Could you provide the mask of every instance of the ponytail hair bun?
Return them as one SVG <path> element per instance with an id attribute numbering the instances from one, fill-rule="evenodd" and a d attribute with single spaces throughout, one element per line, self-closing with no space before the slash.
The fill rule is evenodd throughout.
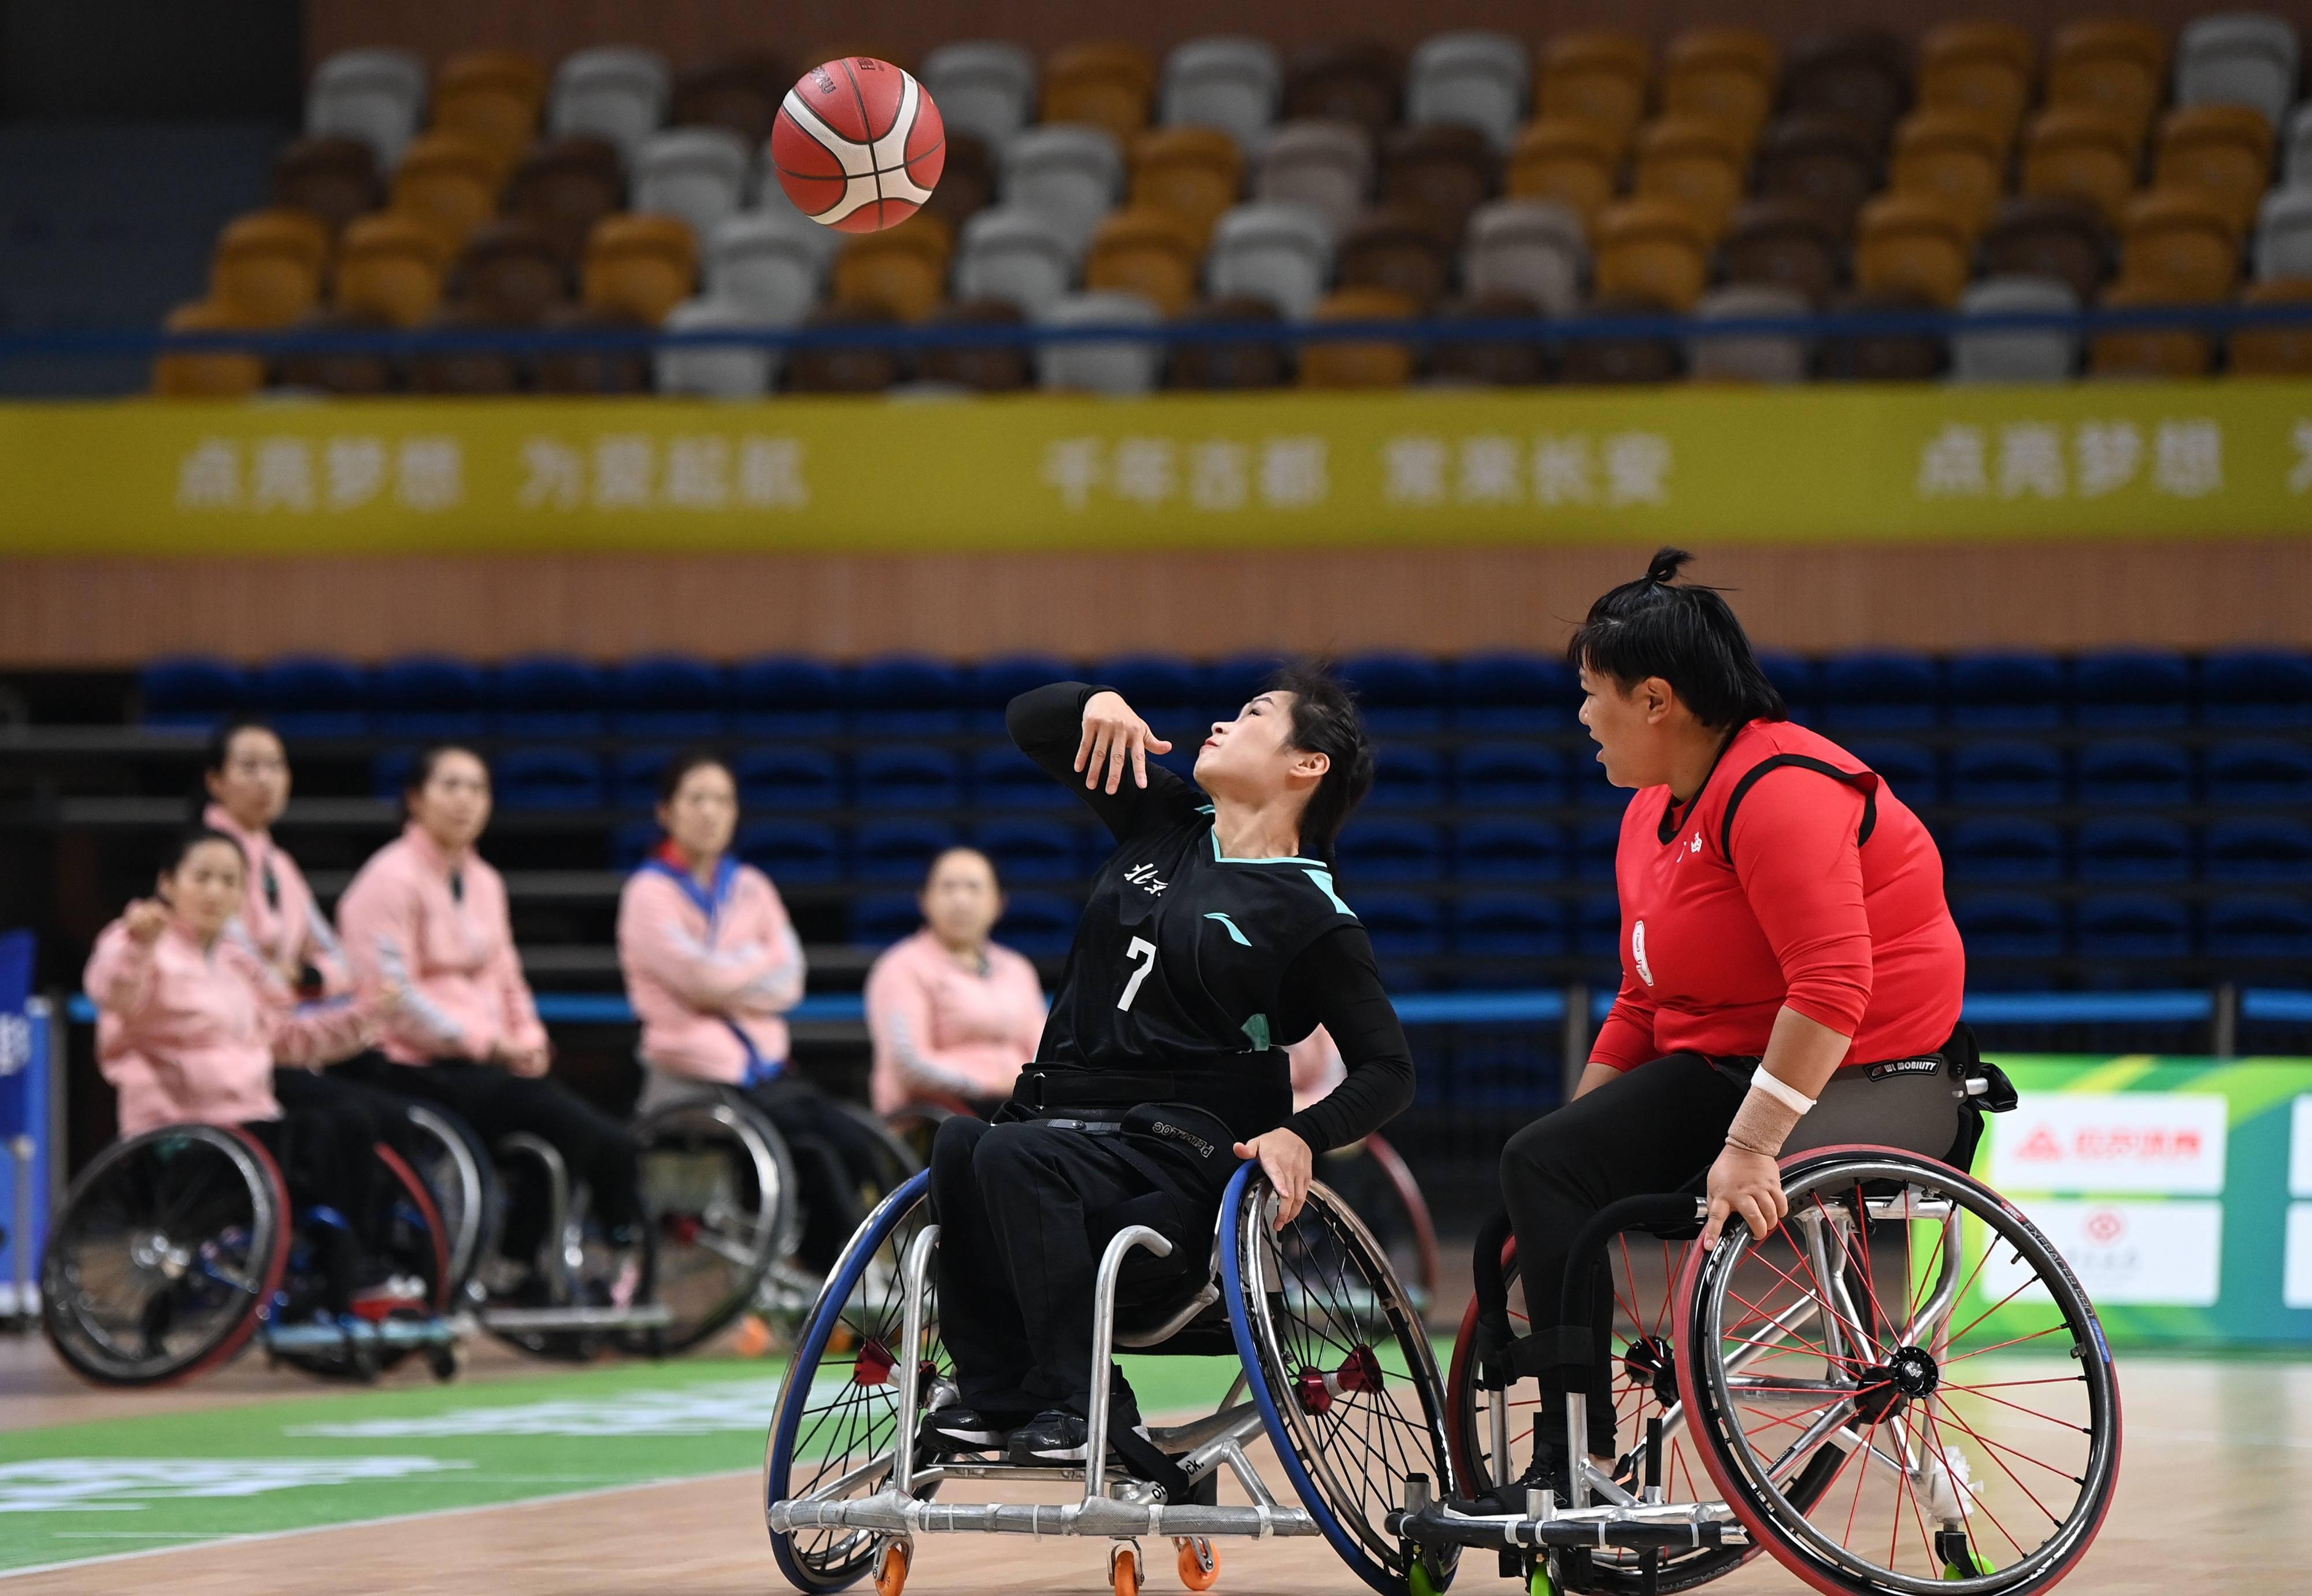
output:
<path id="1" fill-rule="evenodd" d="M 1642 577 L 1611 589 L 1596 601 L 1569 643 L 1566 661 L 1577 669 L 1612 679 L 1625 693 L 1648 679 L 1663 679 L 1703 724 L 1725 731 L 1758 720 L 1782 721 L 1789 717 L 1781 696 L 1764 671 L 1740 623 L 1716 588 L 1677 581 L 1693 555 L 1680 548 L 1667 546 L 1656 553 Z"/>
<path id="2" fill-rule="evenodd" d="M 1644 581 L 1656 585 L 1668 585 L 1678 576 L 1684 566 L 1695 557 L 1687 551 L 1672 547 L 1665 547 L 1657 552 L 1648 568 Z"/>

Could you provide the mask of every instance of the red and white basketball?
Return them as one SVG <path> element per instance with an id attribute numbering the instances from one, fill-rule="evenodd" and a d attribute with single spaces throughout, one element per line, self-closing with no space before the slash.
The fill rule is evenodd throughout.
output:
<path id="1" fill-rule="evenodd" d="M 944 122 L 932 98 L 910 74 L 880 59 L 849 56 L 807 71 L 785 96 L 770 136 L 771 161 L 784 191 L 801 211 L 820 224 L 854 233 L 880 231 L 904 221 L 930 198 L 944 167 Z"/>

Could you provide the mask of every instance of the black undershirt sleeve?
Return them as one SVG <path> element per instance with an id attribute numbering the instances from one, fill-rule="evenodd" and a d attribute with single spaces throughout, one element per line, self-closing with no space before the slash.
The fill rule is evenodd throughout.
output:
<path id="1" fill-rule="evenodd" d="M 1412 1103 L 1414 1070 L 1406 1039 L 1379 976 L 1369 936 L 1362 926 L 1346 923 L 1321 935 L 1293 960 L 1283 980 L 1287 1035 L 1297 1038 L 1321 1023 L 1334 1038 L 1347 1068 L 1344 1080 L 1324 1098 L 1284 1123 L 1320 1154 L 1368 1136 Z"/>
<path id="2" fill-rule="evenodd" d="M 1092 696 L 1108 688 L 1070 681 L 1051 684 L 1018 696 L 1007 706 L 1007 730 L 1020 750 L 1085 803 L 1119 842 L 1155 827 L 1172 824 L 1192 812 L 1201 801 L 1193 785 L 1150 759 L 1146 765 L 1147 787 L 1137 786 L 1128 765 L 1115 794 L 1105 792 L 1105 765 L 1099 787 L 1087 789 L 1084 775 L 1072 767 L 1082 741 L 1083 707 Z"/>

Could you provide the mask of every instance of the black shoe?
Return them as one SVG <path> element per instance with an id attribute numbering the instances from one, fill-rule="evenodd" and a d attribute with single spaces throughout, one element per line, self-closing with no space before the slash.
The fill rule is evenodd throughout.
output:
<path id="1" fill-rule="evenodd" d="M 1011 1434 L 1005 1448 L 1008 1459 L 1014 1466 L 1040 1466 L 1083 1462 L 1087 1455 L 1087 1426 L 1084 1418 L 1061 1409 L 1045 1409 Z"/>
<path id="2" fill-rule="evenodd" d="M 960 1406 L 950 1406 L 927 1413 L 919 1429 L 919 1443 L 926 1453 L 935 1457 L 952 1457 L 976 1452 L 1003 1451 L 1012 1430 L 1018 1426 L 1020 1415 L 988 1413 Z"/>
<path id="3" fill-rule="evenodd" d="M 1517 1479 L 1496 1486 L 1477 1500 L 1486 1511 L 1495 1513 L 1525 1514 L 1528 1492 L 1535 1490 L 1553 1491 L 1561 1505 L 1570 1499 L 1570 1478 L 1563 1443 L 1536 1437 L 1532 1458 L 1526 1470 Z"/>

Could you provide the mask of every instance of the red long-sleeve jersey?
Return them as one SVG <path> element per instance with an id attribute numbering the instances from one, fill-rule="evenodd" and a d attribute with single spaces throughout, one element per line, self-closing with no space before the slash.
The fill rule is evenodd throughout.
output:
<path id="1" fill-rule="evenodd" d="M 1784 1004 L 1852 1039 L 1848 1066 L 1931 1052 L 1942 1046 L 1960 1016 L 1965 953 L 1945 899 L 1940 856 L 1924 826 L 1878 777 L 1834 742 L 1791 723 L 1752 721 L 1737 733 L 1692 802 L 1674 806 L 1667 785 L 1640 790 L 1625 810 L 1616 856 L 1623 978 L 1616 1005 L 1592 1047 L 1591 1060 L 1624 1070 L 1671 1053 L 1762 1057 L 1776 1014 Z"/>

